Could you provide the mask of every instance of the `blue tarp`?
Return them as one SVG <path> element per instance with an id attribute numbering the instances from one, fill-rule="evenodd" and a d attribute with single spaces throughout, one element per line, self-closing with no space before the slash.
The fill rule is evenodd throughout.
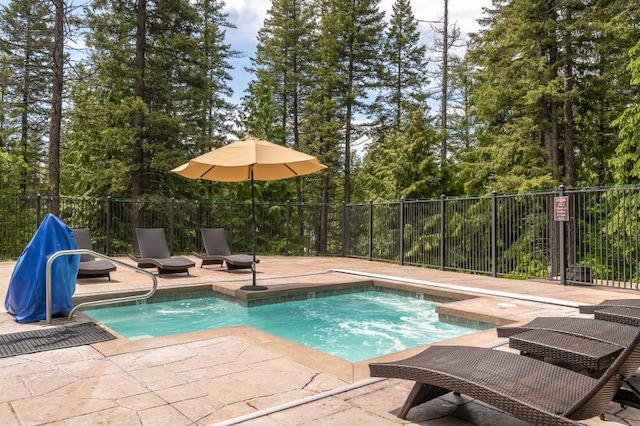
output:
<path id="1" fill-rule="evenodd" d="M 46 264 L 50 256 L 56 252 L 63 250 L 77 249 L 72 230 L 58 218 L 48 213 L 27 246 L 19 257 L 11 276 L 5 300 L 5 309 L 20 323 L 34 322 L 46 319 Z M 51 266 L 51 315 L 66 315 L 73 309 L 72 296 L 75 291 L 76 279 L 79 263 L 79 255 L 65 255 L 57 258 Z"/>

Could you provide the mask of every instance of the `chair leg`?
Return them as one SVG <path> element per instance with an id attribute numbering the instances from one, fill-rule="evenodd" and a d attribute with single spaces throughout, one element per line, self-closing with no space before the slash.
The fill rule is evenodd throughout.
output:
<path id="1" fill-rule="evenodd" d="M 397 417 L 405 420 L 410 409 L 416 406 L 433 399 L 450 392 L 449 390 L 423 383 L 416 382 L 399 413 Z"/>

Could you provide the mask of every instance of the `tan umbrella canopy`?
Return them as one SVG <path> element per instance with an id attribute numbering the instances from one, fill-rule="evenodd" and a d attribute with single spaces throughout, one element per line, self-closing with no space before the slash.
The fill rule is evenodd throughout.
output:
<path id="1" fill-rule="evenodd" d="M 262 181 L 277 180 L 309 174 L 326 168 L 313 156 L 257 138 L 253 134 L 249 133 L 241 139 L 199 156 L 180 166 L 173 169 L 172 171 L 182 176 L 194 179 L 228 182 L 249 181 L 253 171 L 253 179 Z"/>
<path id="2" fill-rule="evenodd" d="M 180 166 L 176 167 L 171 171 L 188 178 L 225 182 L 251 181 L 252 216 L 253 254 L 253 281 L 252 286 L 242 287 L 249 290 L 261 290 L 267 288 L 256 284 L 256 266 L 255 262 L 257 241 L 256 232 L 254 190 L 254 180 L 262 181 L 277 180 L 310 174 L 326 168 L 316 157 L 255 137 L 250 131 L 243 138 L 199 156 Z"/>

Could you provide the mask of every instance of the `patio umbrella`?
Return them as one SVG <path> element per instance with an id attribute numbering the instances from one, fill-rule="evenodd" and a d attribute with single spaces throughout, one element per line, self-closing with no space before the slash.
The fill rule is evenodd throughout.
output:
<path id="1" fill-rule="evenodd" d="M 254 191 L 254 180 L 260 181 L 277 180 L 306 175 L 327 168 L 315 157 L 256 137 L 250 131 L 243 138 L 199 156 L 180 166 L 176 167 L 171 171 L 188 178 L 225 182 L 251 181 L 253 257 L 253 274 L 251 286 L 241 287 L 246 290 L 263 290 L 267 287 L 256 285 L 256 248 L 257 244 Z"/>

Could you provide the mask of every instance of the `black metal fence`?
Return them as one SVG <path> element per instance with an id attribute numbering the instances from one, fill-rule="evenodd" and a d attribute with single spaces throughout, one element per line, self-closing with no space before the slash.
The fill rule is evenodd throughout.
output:
<path id="1" fill-rule="evenodd" d="M 264 255 L 343 256 L 504 277 L 553 279 L 568 283 L 587 283 L 635 289 L 639 288 L 640 222 L 640 187 L 571 189 L 561 189 L 523 194 L 493 194 L 475 197 L 446 197 L 430 200 L 404 200 L 392 202 L 331 205 L 284 203 L 256 203 L 257 253 Z M 42 196 L 22 197 L 2 196 L 0 200 L 0 259 L 15 259 L 27 245 L 44 215 L 56 208 L 60 218 L 71 227 L 89 227 L 92 232 L 95 250 L 114 256 L 135 253 L 134 231 L 136 227 L 164 227 L 172 253 L 181 254 L 202 250 L 199 227 L 225 227 L 233 252 L 250 252 L 252 248 L 251 227 L 251 207 L 249 203 L 226 201 L 99 199 L 64 197 L 54 199 Z"/>
<path id="2" fill-rule="evenodd" d="M 168 200 L 94 199 L 67 197 L 52 198 L 38 195 L 29 197 L 0 196 L 0 259 L 16 259 L 29 242 L 33 234 L 46 214 L 55 210 L 52 203 L 57 203 L 58 217 L 72 228 L 89 228 L 92 234 L 94 250 L 113 256 L 125 256 L 129 253 L 136 253 L 135 228 L 156 227 L 165 229 L 171 253 L 184 254 L 203 250 L 199 229 L 218 227 L 227 229 L 230 246 L 234 252 L 252 252 L 251 207 L 249 203 L 228 201 Z M 337 230 L 341 228 L 339 207 L 309 205 L 289 203 L 258 203 L 255 208 L 257 229 L 257 252 L 263 254 L 340 256 L 340 245 L 335 244 Z M 325 240 L 320 238 L 322 230 Z"/>

